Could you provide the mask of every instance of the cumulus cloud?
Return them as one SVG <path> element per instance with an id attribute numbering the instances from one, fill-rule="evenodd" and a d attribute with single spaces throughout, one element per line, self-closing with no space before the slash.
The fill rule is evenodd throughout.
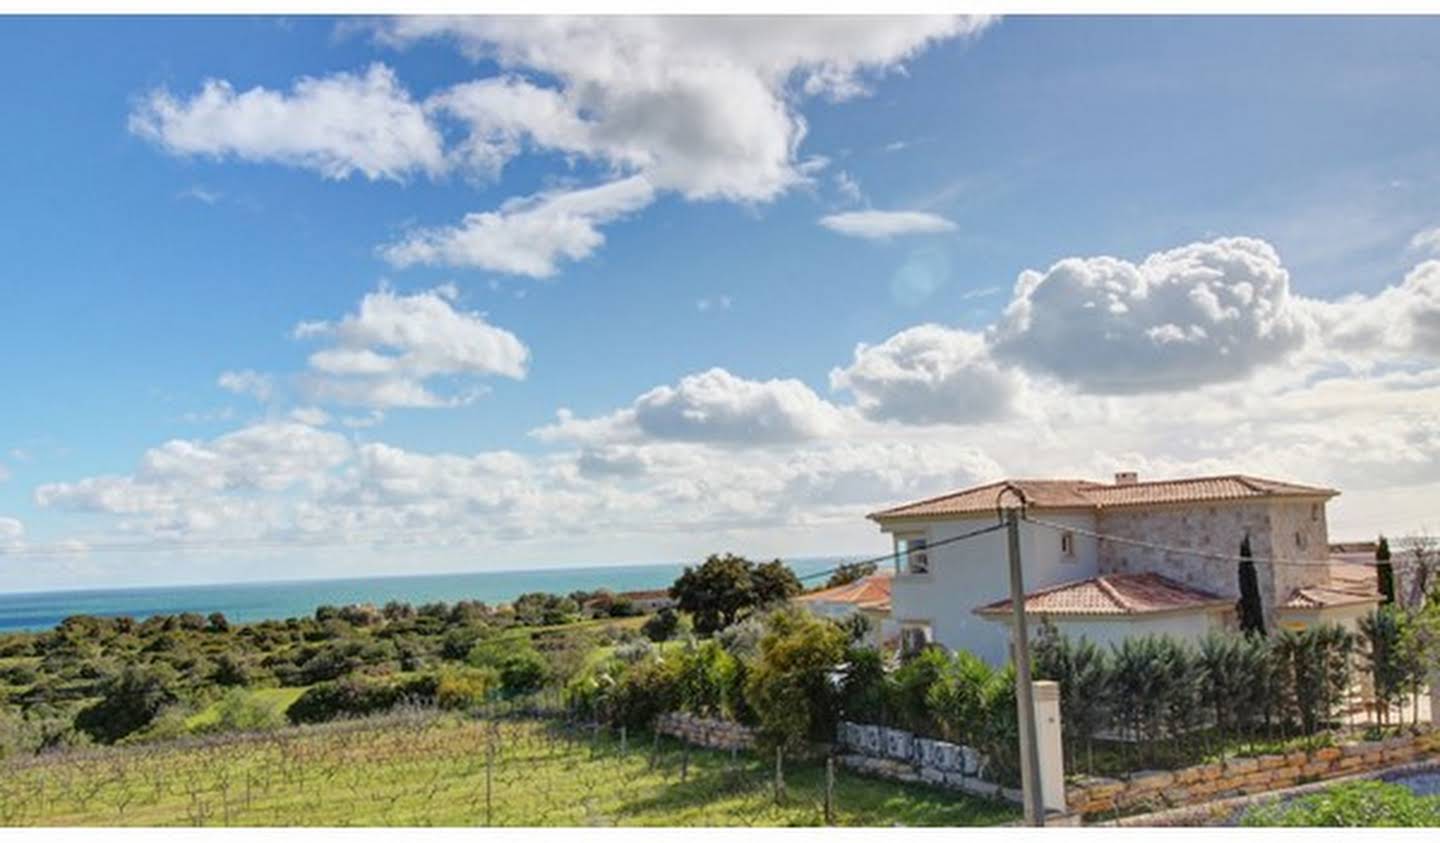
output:
<path id="1" fill-rule="evenodd" d="M 874 240 L 883 240 L 906 235 L 942 233 L 955 230 L 955 224 L 942 216 L 928 212 L 864 210 L 838 213 L 825 216 L 818 221 L 820 225 L 840 234 Z"/>
<path id="2" fill-rule="evenodd" d="M 471 127 L 464 149 L 467 158 L 495 170 L 526 144 L 597 160 L 621 171 L 644 173 L 657 189 L 678 191 L 690 199 L 766 201 L 806 178 L 795 154 L 806 127 L 795 107 L 800 96 L 825 96 L 836 100 L 865 94 L 868 80 L 894 69 L 936 41 L 978 33 L 989 23 L 987 18 L 943 17 L 792 18 L 591 16 L 577 17 L 424 16 L 390 19 L 378 26 L 380 40 L 399 47 L 435 37 L 453 41 L 475 60 L 496 62 L 508 75 L 460 85 L 434 98 L 433 104 Z M 554 81 L 545 87 L 518 76 L 524 72 Z"/>
<path id="3" fill-rule="evenodd" d="M 1409 243 L 1411 249 L 1440 255 L 1440 225 L 1415 233 Z"/>
<path id="4" fill-rule="evenodd" d="M 186 99 L 161 88 L 146 95 L 129 117 L 129 130 L 174 154 L 277 163 L 314 170 L 329 179 L 344 179 L 357 172 L 372 180 L 403 181 L 417 173 L 437 176 L 447 169 L 443 135 L 427 116 L 423 106 L 412 99 L 389 68 L 375 63 L 362 74 L 340 73 L 321 78 L 301 77 L 288 93 L 257 87 L 238 93 L 226 80 L 207 80 L 198 93 Z"/>
<path id="5" fill-rule="evenodd" d="M 1138 264 L 1114 257 L 1072 258 L 1060 261 L 1045 272 L 1022 272 L 1012 299 L 993 335 L 997 356 L 1089 391 L 1114 394 L 1181 389 L 1242 378 L 1264 365 L 1277 363 L 1302 346 L 1307 338 L 1307 317 L 1290 292 L 1288 273 L 1270 244 L 1252 238 L 1223 238 L 1153 254 Z"/>
<path id="6" fill-rule="evenodd" d="M 20 520 L 8 517 L 0 517 L 0 543 L 13 542 L 23 537 L 24 533 L 24 525 Z"/>
<path id="7" fill-rule="evenodd" d="M 440 397 L 425 385 L 427 379 L 444 376 L 525 378 L 530 350 L 512 333 L 490 324 L 481 313 L 455 309 L 458 290 L 449 285 L 409 295 L 400 294 L 386 287 L 364 296 L 357 310 L 337 322 L 316 321 L 302 322 L 293 331 L 297 339 L 329 338 L 334 343 L 309 355 L 309 371 L 299 379 L 302 391 L 315 401 L 379 408 L 448 406 L 473 400 L 480 388 Z"/>
<path id="8" fill-rule="evenodd" d="M 382 256 L 394 266 L 403 267 L 419 264 L 482 269 L 539 278 L 555 275 L 562 260 L 577 261 L 587 257 L 606 241 L 598 227 L 649 205 L 655 192 L 645 177 L 631 177 L 589 188 L 541 193 L 531 197 L 506 201 L 497 211 L 466 214 L 459 225 L 421 229 L 381 249 Z"/>
<path id="9" fill-rule="evenodd" d="M 1385 360 L 1406 359 L 1440 359 L 1440 260 L 1428 260 L 1412 269 L 1401 284 L 1388 287 L 1373 295 L 1353 295 L 1331 302 L 1309 300 L 1307 307 L 1319 324 L 1326 352 L 1341 352 L 1349 362 L 1367 365 Z"/>
<path id="10" fill-rule="evenodd" d="M 598 418 L 580 419 L 563 410 L 555 423 L 532 432 L 543 441 L 569 441 L 595 443 L 652 440 L 745 444 L 769 444 L 804 441 L 833 434 L 843 426 L 843 412 L 815 394 L 806 384 L 792 378 L 756 381 L 740 378 L 719 367 L 684 377 L 675 386 L 661 385 L 639 396 L 631 406 Z"/>
<path id="11" fill-rule="evenodd" d="M 302 484 L 314 489 L 322 485 L 327 471 L 349 458 L 351 448 L 345 437 L 296 422 L 267 422 L 243 428 L 208 441 L 174 439 L 145 452 L 133 474 L 95 476 L 71 483 L 50 483 L 37 487 L 34 499 L 39 506 L 70 510 L 119 514 L 171 514 L 206 496 L 237 492 L 279 493 Z"/>
<path id="12" fill-rule="evenodd" d="M 1019 387 L 1018 374 L 992 359 L 984 335 L 928 323 L 902 331 L 877 345 L 857 344 L 851 365 L 831 370 L 831 388 L 851 391 L 861 411 L 870 419 L 915 424 L 966 424 L 1003 418 L 1011 413 Z"/>

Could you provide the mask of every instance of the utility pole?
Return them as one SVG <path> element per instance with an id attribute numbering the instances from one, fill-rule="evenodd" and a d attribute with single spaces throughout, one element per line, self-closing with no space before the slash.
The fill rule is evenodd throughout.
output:
<path id="1" fill-rule="evenodd" d="M 1029 646 L 1024 607 L 1025 596 L 1021 563 L 1019 524 L 1020 512 L 1019 508 L 1007 508 L 1006 515 L 1010 583 L 1015 641 L 1016 688 L 1019 713 L 1020 750 L 1025 822 L 1031 826 L 1045 826 L 1045 812 L 1040 782 L 1040 768 L 1035 711 L 1031 678 Z"/>

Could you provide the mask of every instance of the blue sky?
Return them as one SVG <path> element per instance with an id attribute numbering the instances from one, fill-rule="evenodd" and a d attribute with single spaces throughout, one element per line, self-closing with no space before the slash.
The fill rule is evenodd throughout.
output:
<path id="1" fill-rule="evenodd" d="M 742 22 L 716 28 L 659 23 L 117 18 L 0 20 L 7 129 L 0 137 L 4 400 L 0 424 L 0 589 L 668 560 L 726 548 L 757 554 L 868 552 L 884 546 L 862 514 L 875 506 L 1008 474 L 1098 476 L 1133 466 L 1149 476 L 1237 470 L 1339 486 L 1331 530 L 1341 538 L 1431 528 L 1423 500 L 1440 489 L 1440 395 L 1440 148 L 1440 20 L 1337 18 L 1015 18 L 996 21 Z"/>

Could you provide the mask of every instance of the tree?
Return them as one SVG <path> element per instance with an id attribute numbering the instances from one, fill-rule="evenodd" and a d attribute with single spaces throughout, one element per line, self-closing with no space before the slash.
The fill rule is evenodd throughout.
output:
<path id="1" fill-rule="evenodd" d="M 751 575 L 755 605 L 761 606 L 785 601 L 801 593 L 804 589 L 792 570 L 778 558 L 770 562 L 761 564 L 752 568 Z"/>
<path id="2" fill-rule="evenodd" d="M 857 563 L 843 563 L 837 567 L 827 581 L 824 587 L 828 589 L 850 584 L 875 573 L 878 566 L 874 563 Z"/>
<path id="3" fill-rule="evenodd" d="M 222 613 L 217 611 L 210 614 L 207 619 L 208 623 L 208 627 L 211 632 L 223 633 L 230 631 L 230 625 L 226 616 Z"/>
<path id="4" fill-rule="evenodd" d="M 710 556 L 699 567 L 687 567 L 669 590 L 679 609 L 691 613 L 696 633 L 707 635 L 724 628 L 733 623 L 741 610 L 756 605 L 755 587 L 751 574 L 753 564 L 741 557 L 727 554 Z"/>
<path id="5" fill-rule="evenodd" d="M 1391 553 L 1388 541 L 1385 536 L 1381 535 L 1378 540 L 1375 554 L 1378 590 L 1384 596 L 1383 605 L 1392 605 L 1395 601 L 1395 583 L 1393 566 L 1391 562 Z"/>
<path id="6" fill-rule="evenodd" d="M 1237 608 L 1241 630 L 1248 635 L 1258 635 L 1263 636 L 1265 632 L 1263 610 L 1259 588 L 1257 571 L 1252 557 L 1250 537 L 1247 532 L 1241 544 L 1238 572 L 1240 595 Z"/>
<path id="7" fill-rule="evenodd" d="M 1372 677 L 1376 705 L 1381 722 L 1388 722 L 1391 710 L 1402 701 L 1409 679 L 1403 652 L 1404 627 L 1405 617 L 1397 607 L 1381 607 L 1360 619 L 1360 629 L 1366 645 L 1365 654 Z"/>

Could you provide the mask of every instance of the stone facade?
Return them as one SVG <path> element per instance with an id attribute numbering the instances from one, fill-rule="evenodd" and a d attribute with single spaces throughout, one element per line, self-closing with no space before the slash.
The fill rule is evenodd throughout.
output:
<path id="1" fill-rule="evenodd" d="M 1192 805 L 1219 799 L 1283 789 L 1308 782 L 1334 778 L 1402 764 L 1440 753 L 1440 731 L 1429 731 L 1420 734 L 1289 753 L 1234 759 L 1171 771 L 1141 771 L 1122 779 L 1084 777 L 1072 780 L 1065 793 L 1070 811 L 1088 817 L 1117 813 L 1133 813 Z"/>
<path id="2" fill-rule="evenodd" d="M 672 736 L 696 746 L 726 750 L 748 750 L 755 746 L 755 732 L 742 724 L 727 720 L 703 717 L 679 712 L 672 712 L 660 716 L 656 722 L 656 732 Z"/>
<path id="3" fill-rule="evenodd" d="M 1255 557 L 1289 560 L 1322 561 L 1328 558 L 1328 537 L 1324 503 L 1306 501 L 1224 502 L 1147 507 L 1101 509 L 1096 520 L 1098 532 L 1161 545 L 1234 556 L 1248 531 Z M 1102 541 L 1099 548 L 1099 569 L 1101 574 L 1151 571 L 1223 596 L 1238 597 L 1238 579 L 1235 565 L 1196 556 Z M 1257 564 L 1262 603 L 1273 626 L 1275 606 L 1298 587 L 1323 584 L 1328 576 L 1322 566 L 1276 566 Z"/>

